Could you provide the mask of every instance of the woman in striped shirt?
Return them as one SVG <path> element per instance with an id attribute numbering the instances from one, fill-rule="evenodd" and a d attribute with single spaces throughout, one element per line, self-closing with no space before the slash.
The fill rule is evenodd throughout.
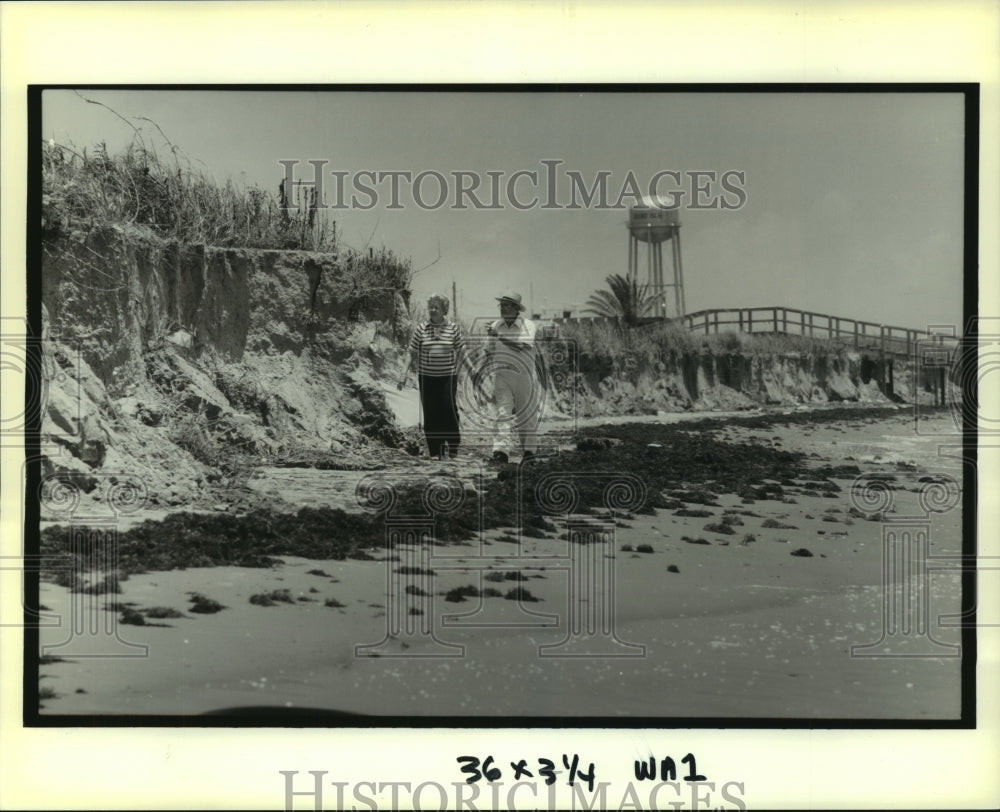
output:
<path id="1" fill-rule="evenodd" d="M 414 332 L 409 345 L 410 359 L 398 389 L 402 389 L 411 368 L 417 368 L 420 397 L 423 412 L 424 430 L 431 458 L 456 457 L 460 443 L 459 419 L 456 401 L 459 364 L 466 361 L 465 346 L 457 324 L 445 318 L 449 308 L 449 300 L 443 296 L 436 295 L 429 298 L 427 304 L 429 320 L 418 325 Z"/>

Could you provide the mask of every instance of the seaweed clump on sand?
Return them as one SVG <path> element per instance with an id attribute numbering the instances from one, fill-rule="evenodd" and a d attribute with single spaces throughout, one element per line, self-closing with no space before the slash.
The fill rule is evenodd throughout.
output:
<path id="1" fill-rule="evenodd" d="M 699 430 L 716 430 L 734 426 L 755 429 L 777 426 L 813 425 L 832 422 L 865 420 L 869 422 L 883 418 L 904 416 L 907 412 L 896 406 L 870 407 L 841 407 L 811 408 L 803 411 L 737 416 L 723 418 L 709 417 L 692 424 L 687 424 L 689 428 L 694 426 Z M 947 407 L 929 407 L 928 413 L 946 413 Z"/>
<path id="2" fill-rule="evenodd" d="M 807 470 L 804 454 L 748 444 L 726 443 L 713 438 L 705 432 L 696 433 L 679 427 L 644 424 L 599 427 L 588 432 L 615 440 L 606 445 L 594 442 L 582 445 L 582 450 L 561 455 L 556 459 L 538 459 L 533 465 L 520 467 L 517 476 L 505 475 L 485 484 L 484 526 L 488 527 L 510 525 L 520 503 L 520 519 L 524 528 L 550 528 L 553 515 L 546 508 L 542 493 L 546 487 L 567 486 L 572 490 L 572 512 L 584 514 L 608 511 L 606 488 L 619 472 L 641 481 L 646 489 L 645 500 L 634 512 L 648 515 L 657 509 L 681 509 L 680 515 L 712 515 L 708 510 L 684 508 L 687 503 L 718 506 L 717 493 L 754 493 L 764 498 L 780 496 L 781 488 L 766 481 L 792 480 Z"/>
<path id="3" fill-rule="evenodd" d="M 716 493 L 764 492 L 778 494 L 781 489 L 775 485 L 766 486 L 766 480 L 792 480 L 806 470 L 804 454 L 747 443 L 728 443 L 713 438 L 708 431 L 692 430 L 690 424 L 683 427 L 648 424 L 626 424 L 618 426 L 604 426 L 590 431 L 620 439 L 622 443 L 599 454 L 587 453 L 575 454 L 579 462 L 601 470 L 629 472 L 641 478 L 651 491 L 666 491 L 668 497 L 688 503 L 712 505 Z M 699 485 L 711 484 L 710 491 L 704 487 L 691 487 L 692 483 Z"/>
<path id="4" fill-rule="evenodd" d="M 711 436 L 717 421 L 709 420 L 681 427 L 646 424 L 608 425 L 588 431 L 592 441 L 581 445 L 581 449 L 549 459 L 540 456 L 530 465 L 502 468 L 494 479 L 483 478 L 479 483 L 482 499 L 468 497 L 468 491 L 449 508 L 434 511 L 434 539 L 439 543 L 457 543 L 476 538 L 481 529 L 519 526 L 521 537 L 551 537 L 558 529 L 553 520 L 568 513 L 608 515 L 608 487 L 619 473 L 644 484 L 643 502 L 615 512 L 621 517 L 672 509 L 700 516 L 707 506 L 718 506 L 718 493 L 745 494 L 749 497 L 781 499 L 785 493 L 779 483 L 819 477 L 832 494 L 836 486 L 830 478 L 855 474 L 854 467 L 810 469 L 804 455 L 757 444 L 724 442 Z M 123 577 L 131 573 L 215 566 L 274 567 L 282 563 L 277 556 L 290 555 L 314 560 L 373 559 L 372 551 L 386 548 L 386 510 L 348 513 L 341 509 L 308 507 L 291 514 L 258 509 L 242 515 L 180 512 L 159 521 L 148 520 L 117 536 L 118 573 Z M 41 532 L 42 556 L 76 556 L 78 564 L 101 560 L 102 550 L 110 541 L 110 534 L 88 533 L 86 549 L 80 547 L 69 527 L 59 526 Z M 395 487 L 394 515 L 426 516 L 425 483 Z M 801 422 L 843 418 L 840 409 L 825 413 L 731 420 L 727 423 Z M 569 486 L 572 506 L 553 508 L 544 492 Z M 730 518 L 721 522 L 727 528 L 737 522 Z M 55 578 L 59 573 L 46 572 L 46 577 Z"/>
<path id="5" fill-rule="evenodd" d="M 348 514 L 340 509 L 304 508 L 294 514 L 282 514 L 260 509 L 241 516 L 219 514 L 176 513 L 158 521 L 148 520 L 117 536 L 118 571 L 123 574 L 191 568 L 234 565 L 246 567 L 269 568 L 282 563 L 274 556 L 293 555 L 314 559 L 372 558 L 368 549 L 385 545 L 384 523 L 375 516 Z M 68 526 L 45 528 L 41 535 L 41 552 L 50 556 L 70 554 L 83 563 L 99 559 L 112 542 L 111 534 L 89 533 L 88 539 L 93 549 L 82 548 Z"/>

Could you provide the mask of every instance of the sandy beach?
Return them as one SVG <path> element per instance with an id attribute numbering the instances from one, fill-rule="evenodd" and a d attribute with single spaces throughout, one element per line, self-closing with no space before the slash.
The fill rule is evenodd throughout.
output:
<path id="1" fill-rule="evenodd" d="M 516 526 L 490 529 L 471 541 L 420 549 L 404 542 L 388 559 L 385 548 L 370 550 L 373 560 L 316 560 L 283 555 L 275 568 L 204 567 L 133 574 L 123 581 L 121 594 L 88 597 L 92 606 L 116 605 L 144 616 L 145 625 L 117 624 L 119 639 L 149 648 L 145 657 L 87 657 L 87 647 L 107 644 L 101 636 L 67 640 L 75 593 L 44 580 L 40 602 L 63 622 L 41 631 L 43 715 L 190 715 L 236 708 L 318 709 L 387 716 L 843 719 L 949 720 L 959 718 L 961 697 L 958 629 L 939 625 L 938 616 L 960 609 L 959 574 L 939 573 L 928 579 L 930 630 L 942 656 L 925 657 L 926 635 L 892 634 L 877 657 L 852 656 L 852 647 L 875 643 L 884 637 L 883 530 L 895 517 L 920 516 L 919 477 L 941 473 L 961 481 L 960 461 L 937 455 L 939 445 L 958 440 L 949 415 L 939 414 L 917 435 L 910 408 L 876 417 L 859 408 L 854 416 L 830 422 L 744 426 L 720 420 L 699 430 L 721 442 L 801 452 L 815 466 L 851 466 L 891 478 L 893 505 L 881 522 L 857 510 L 850 498 L 852 477 L 831 478 L 836 491 L 807 480 L 785 483 L 781 498 L 750 499 L 725 491 L 705 505 L 688 498 L 680 508 L 619 514 L 610 525 L 613 536 L 583 546 L 566 538 L 567 530 L 594 528 L 595 517 L 572 516 L 545 539 L 518 534 Z M 349 505 L 361 473 L 288 469 L 260 471 L 253 485 L 262 495 L 294 493 L 301 505 Z M 961 506 L 930 518 L 930 555 L 955 554 L 961 550 Z M 448 471 L 462 479 L 498 476 L 471 453 Z M 588 592 L 568 563 L 574 557 L 612 581 Z M 193 592 L 225 606 L 213 614 L 191 612 Z M 405 461 L 381 476 L 410 475 L 422 463 Z M 399 571 L 415 561 L 434 573 L 402 577 Z M 600 601 L 604 615 L 590 614 L 585 601 Z M 176 610 L 179 617 L 157 617 L 153 607 Z M 564 437 L 550 442 L 557 453 Z"/>

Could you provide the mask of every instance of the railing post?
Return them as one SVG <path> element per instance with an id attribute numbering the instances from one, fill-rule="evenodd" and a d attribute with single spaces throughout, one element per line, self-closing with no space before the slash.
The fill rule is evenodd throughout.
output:
<path id="1" fill-rule="evenodd" d="M 880 325 L 880 346 L 882 354 L 885 354 L 886 338 L 885 325 Z"/>
<path id="2" fill-rule="evenodd" d="M 744 332 L 744 323 L 743 310 L 742 308 L 738 310 L 739 326 L 739 332 L 742 333 Z"/>
<path id="3" fill-rule="evenodd" d="M 777 308 L 774 308 L 772 312 L 773 324 L 773 331 L 776 335 L 778 332 L 778 319 Z"/>
<path id="4" fill-rule="evenodd" d="M 814 333 L 814 315 L 810 311 L 808 320 L 809 322 L 809 337 L 813 339 Z"/>
<path id="5" fill-rule="evenodd" d="M 714 333 L 718 335 L 719 329 L 719 314 L 717 310 L 714 315 Z"/>
<path id="6" fill-rule="evenodd" d="M 748 322 L 748 333 L 753 333 L 753 312 L 752 308 L 747 310 Z"/>
<path id="7" fill-rule="evenodd" d="M 787 320 L 788 315 L 787 308 L 782 308 L 782 332 L 786 335 L 788 331 Z"/>
<path id="8" fill-rule="evenodd" d="M 856 350 L 859 346 L 859 339 L 858 322 L 854 320 L 854 346 Z"/>
<path id="9" fill-rule="evenodd" d="M 806 332 L 806 328 L 805 313 L 802 311 L 800 311 L 800 336 L 805 336 Z"/>

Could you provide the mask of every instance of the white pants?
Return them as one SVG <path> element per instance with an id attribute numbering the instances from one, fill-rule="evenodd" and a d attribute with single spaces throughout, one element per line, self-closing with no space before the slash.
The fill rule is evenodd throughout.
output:
<path id="1" fill-rule="evenodd" d="M 497 370 L 494 379 L 494 401 L 497 412 L 497 432 L 493 445 L 493 451 L 501 451 L 510 455 L 512 451 L 511 435 L 516 433 L 520 452 L 536 452 L 538 442 L 537 431 L 543 408 L 545 391 L 534 375 L 528 375 L 507 370 Z"/>

